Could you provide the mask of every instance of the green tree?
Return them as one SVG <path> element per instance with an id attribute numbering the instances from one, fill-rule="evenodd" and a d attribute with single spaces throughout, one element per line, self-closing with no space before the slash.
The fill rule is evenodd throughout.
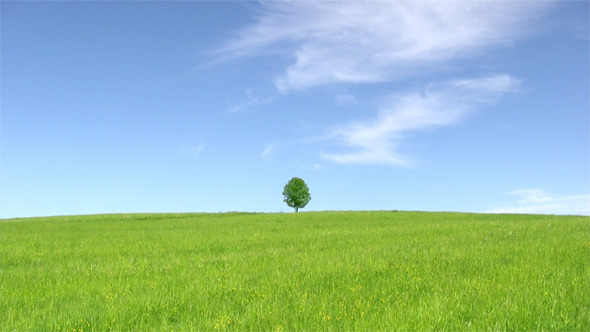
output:
<path id="1" fill-rule="evenodd" d="M 304 208 L 311 199 L 311 196 L 309 192 L 309 188 L 303 180 L 297 177 L 293 177 L 285 186 L 283 191 L 284 201 L 289 206 L 294 208 L 297 213 L 299 208 Z"/>

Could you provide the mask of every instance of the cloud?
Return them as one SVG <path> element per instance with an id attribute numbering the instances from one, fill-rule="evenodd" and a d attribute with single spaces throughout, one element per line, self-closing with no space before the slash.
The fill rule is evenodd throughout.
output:
<path id="1" fill-rule="evenodd" d="M 262 157 L 266 157 L 270 155 L 276 148 L 277 147 L 277 143 L 275 142 L 268 144 L 264 149 L 261 154 Z"/>
<path id="2" fill-rule="evenodd" d="M 263 1 L 258 22 L 240 32 L 236 37 L 216 51 L 221 58 L 231 58 L 274 54 L 286 56 L 293 61 L 274 81 L 277 88 L 283 92 L 327 84 L 342 83 L 377 83 L 399 79 L 421 72 L 435 71 L 444 62 L 469 58 L 493 47 L 509 45 L 532 29 L 529 23 L 538 18 L 551 5 L 550 1 L 331 1 Z"/>
<path id="3" fill-rule="evenodd" d="M 508 75 L 497 75 L 482 78 L 462 80 L 455 80 L 432 85 L 424 91 L 413 91 L 391 97 L 382 107 L 379 111 L 378 116 L 370 121 L 358 121 L 335 128 L 325 137 L 335 145 L 349 151 L 337 153 L 324 153 L 323 158 L 339 163 L 371 164 L 376 163 L 406 166 L 412 165 L 409 158 L 400 154 L 397 149 L 409 132 L 424 130 L 433 128 L 453 125 L 462 120 L 474 109 L 488 103 L 496 101 L 499 97 L 508 92 L 516 91 L 520 85 L 520 81 Z"/>
<path id="4" fill-rule="evenodd" d="M 538 214 L 561 214 L 584 215 L 590 215 L 590 195 L 553 196 L 539 189 L 525 189 L 509 192 L 508 194 L 519 198 L 515 201 L 504 207 L 497 207 L 491 210 L 484 212 L 489 213 L 515 213 Z"/>
<path id="5" fill-rule="evenodd" d="M 240 103 L 232 105 L 229 109 L 229 113 L 235 113 L 244 111 L 249 108 L 256 105 L 262 104 L 266 104 L 271 103 L 274 99 L 273 97 L 269 97 L 263 98 L 255 96 L 252 90 L 248 89 L 246 92 L 246 100 Z"/>
<path id="6" fill-rule="evenodd" d="M 554 5 L 553 1 L 324 1 L 268 1 L 260 3 L 259 15 L 255 23 L 245 28 L 214 52 L 221 61 L 250 56 L 281 56 L 288 61 L 273 79 L 275 86 L 282 93 L 334 84 L 373 84 L 394 82 L 410 77 L 439 72 L 464 60 L 480 56 L 485 52 L 512 45 L 516 40 L 534 31 L 534 23 Z M 338 163 L 412 165 L 410 158 L 402 153 L 402 144 L 412 132 L 453 125 L 463 120 L 475 109 L 496 101 L 502 96 L 517 89 L 521 82 L 507 73 L 483 77 L 435 82 L 422 89 L 391 95 L 387 101 L 379 106 L 377 116 L 333 127 L 324 138 L 333 144 L 323 150 L 322 158 Z M 356 101 L 355 96 L 342 94 L 335 97 L 336 102 L 343 106 Z"/>
<path id="7" fill-rule="evenodd" d="M 202 144 L 196 145 L 191 145 L 193 144 L 183 146 L 181 149 L 184 151 L 196 156 L 200 154 L 202 150 L 206 147 L 206 144 L 200 143 Z"/>
<path id="8" fill-rule="evenodd" d="M 356 100 L 355 99 L 354 95 L 350 94 L 338 94 L 334 97 L 336 102 L 341 106 L 348 105 L 354 102 Z"/>

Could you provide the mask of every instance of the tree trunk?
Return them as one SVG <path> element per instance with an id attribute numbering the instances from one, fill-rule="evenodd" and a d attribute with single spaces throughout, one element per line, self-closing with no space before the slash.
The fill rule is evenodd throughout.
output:
<path id="1" fill-rule="evenodd" d="M 298 211 L 298 207 L 295 207 L 295 213 L 299 212 Z"/>

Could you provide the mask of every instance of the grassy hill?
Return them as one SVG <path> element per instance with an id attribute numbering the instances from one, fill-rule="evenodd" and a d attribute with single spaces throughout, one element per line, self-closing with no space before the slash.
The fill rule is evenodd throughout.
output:
<path id="1" fill-rule="evenodd" d="M 590 330 L 590 218 L 576 216 L 517 215 L 404 212 L 308 212 L 295 214 L 143 214 L 78 216 L 0 220 L 0 330 L 82 331 L 125 330 L 183 331 L 187 330 L 286 331 L 296 330 L 365 331 L 390 330 Z"/>

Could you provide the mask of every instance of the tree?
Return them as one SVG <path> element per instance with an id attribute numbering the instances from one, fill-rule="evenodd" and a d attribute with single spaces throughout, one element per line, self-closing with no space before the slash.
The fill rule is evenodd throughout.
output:
<path id="1" fill-rule="evenodd" d="M 285 186 L 283 191 L 284 201 L 289 206 L 294 208 L 297 213 L 299 208 L 304 208 L 311 199 L 311 196 L 309 192 L 309 188 L 303 180 L 297 177 L 293 177 Z"/>

